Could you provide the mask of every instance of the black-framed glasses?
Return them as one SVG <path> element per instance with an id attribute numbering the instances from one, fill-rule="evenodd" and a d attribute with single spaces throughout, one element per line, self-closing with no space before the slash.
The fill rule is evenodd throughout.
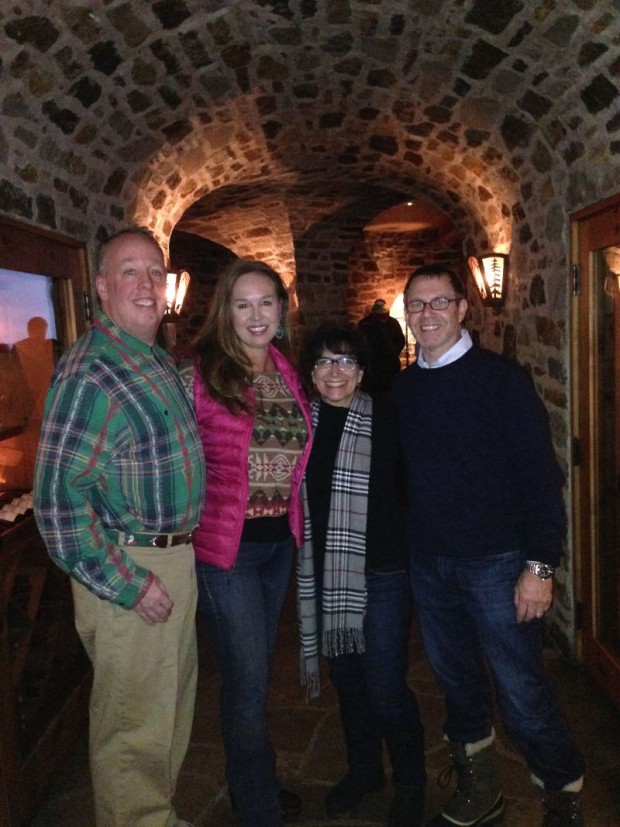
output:
<path id="1" fill-rule="evenodd" d="M 406 309 L 408 313 L 421 313 L 428 304 L 434 311 L 446 310 L 452 302 L 460 302 L 461 298 L 449 298 L 441 296 L 433 298 L 429 301 L 417 300 L 412 300 L 406 303 Z"/>
<path id="2" fill-rule="evenodd" d="M 347 372 L 351 372 L 357 367 L 358 363 L 356 358 L 352 356 L 340 356 L 335 358 L 323 357 L 317 359 L 314 364 L 314 369 L 320 371 L 329 371 L 334 364 L 342 371 Z"/>

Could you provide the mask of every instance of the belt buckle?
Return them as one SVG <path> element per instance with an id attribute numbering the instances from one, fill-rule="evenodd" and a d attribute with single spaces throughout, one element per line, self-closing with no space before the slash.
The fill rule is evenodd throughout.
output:
<path id="1" fill-rule="evenodd" d="M 152 547 L 165 548 L 168 546 L 168 535 L 164 534 L 165 535 L 157 535 L 151 539 L 150 544 Z"/>
<path id="2" fill-rule="evenodd" d="M 136 542 L 134 534 L 127 534 L 123 532 L 119 532 L 119 544 L 122 545 L 135 546 Z"/>

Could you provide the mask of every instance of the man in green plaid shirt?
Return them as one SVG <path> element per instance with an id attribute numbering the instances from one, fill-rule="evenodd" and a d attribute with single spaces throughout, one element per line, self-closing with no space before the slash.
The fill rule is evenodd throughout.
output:
<path id="1" fill-rule="evenodd" d="M 36 521 L 52 559 L 72 577 L 77 629 L 95 669 L 90 706 L 90 754 L 97 827 L 173 827 L 188 824 L 178 820 L 171 802 L 191 731 L 197 674 L 195 623 L 196 589 L 191 533 L 198 521 L 204 500 L 205 472 L 203 454 L 194 414 L 169 354 L 156 344 L 156 334 L 165 310 L 166 268 L 161 248 L 147 232 L 131 228 L 103 242 L 98 255 L 96 285 L 102 309 L 89 329 L 62 357 L 53 376 L 47 399 L 35 471 L 34 502 Z"/>

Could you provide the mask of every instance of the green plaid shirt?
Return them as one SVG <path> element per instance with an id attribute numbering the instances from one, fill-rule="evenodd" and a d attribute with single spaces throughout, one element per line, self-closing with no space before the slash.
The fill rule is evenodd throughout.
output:
<path id="1" fill-rule="evenodd" d="M 128 553 L 117 545 L 117 532 L 183 533 L 192 531 L 198 521 L 205 498 L 205 472 L 203 452 L 193 410 L 180 381 L 171 356 L 157 345 L 150 347 L 119 329 L 103 314 L 59 361 L 48 393 L 35 470 L 34 487 L 34 507 L 37 524 L 53 561 L 99 597 L 125 607 L 133 607 L 151 583 L 151 571 L 136 564 Z"/>

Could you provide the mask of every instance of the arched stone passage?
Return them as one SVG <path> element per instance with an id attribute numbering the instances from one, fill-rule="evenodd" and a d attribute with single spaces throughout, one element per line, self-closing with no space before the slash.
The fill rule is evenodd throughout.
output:
<path id="1" fill-rule="evenodd" d="M 508 301 L 500 313 L 472 306 L 472 320 L 484 345 L 511 353 L 528 367 L 550 410 L 558 452 L 569 471 L 570 442 L 569 375 L 569 214 L 620 190 L 620 15 L 611 0 L 557 0 L 532 4 L 519 0 L 416 0 L 330 0 L 251 0 L 235 3 L 219 0 L 110 0 L 104 4 L 75 3 L 11 4 L 0 12 L 0 210 L 11 217 L 88 243 L 132 220 L 148 225 L 167 248 L 174 228 L 207 237 L 241 255 L 254 254 L 273 262 L 298 294 L 300 318 L 317 318 L 326 309 L 313 298 L 311 278 L 317 279 L 332 311 L 354 316 L 358 311 L 350 272 L 371 259 L 362 230 L 376 211 L 410 198 L 430 202 L 452 219 L 462 239 L 461 256 L 490 249 L 510 249 L 511 277 Z M 566 559 L 570 595 L 571 549 Z"/>

